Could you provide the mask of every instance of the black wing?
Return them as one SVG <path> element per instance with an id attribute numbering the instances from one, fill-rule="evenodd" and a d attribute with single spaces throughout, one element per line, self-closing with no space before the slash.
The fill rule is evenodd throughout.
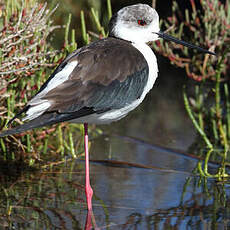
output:
<path id="1" fill-rule="evenodd" d="M 68 62 L 77 60 L 78 64 L 71 74 L 68 80 L 54 89 L 48 92 L 42 99 L 52 101 L 52 105 L 47 111 L 56 111 L 63 113 L 75 112 L 85 107 L 88 112 L 88 108 L 92 108 L 94 112 L 102 111 L 100 109 L 117 109 L 129 104 L 141 96 L 142 93 L 148 79 L 148 65 L 143 55 L 128 42 L 112 38 L 107 38 L 91 44 L 82 49 L 70 58 L 67 58 Z"/>
<path id="2" fill-rule="evenodd" d="M 50 107 L 40 116 L 12 130 L 6 131 L 0 134 L 0 137 L 25 131 L 34 128 L 74 119 L 95 113 L 99 113 L 113 109 L 118 109 L 130 104 L 141 96 L 148 79 L 148 74 L 149 70 L 147 62 L 142 54 L 128 42 L 113 38 L 107 38 L 93 43 L 78 50 L 69 55 L 55 70 L 48 80 L 41 88 L 32 100 L 47 100 L 52 102 Z M 55 79 L 56 74 L 61 72 L 66 65 L 73 61 L 77 61 L 78 65 L 74 69 L 66 81 L 46 93 L 45 95 L 39 96 L 42 91 L 45 90 L 51 79 Z M 29 104 L 22 110 L 24 112 L 34 105 Z"/>

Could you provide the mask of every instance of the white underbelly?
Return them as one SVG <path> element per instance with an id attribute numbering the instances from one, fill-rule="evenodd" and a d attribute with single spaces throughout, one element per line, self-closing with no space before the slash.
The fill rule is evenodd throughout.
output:
<path id="1" fill-rule="evenodd" d="M 143 100 L 144 98 L 141 97 L 141 98 L 135 101 L 129 105 L 124 107 L 120 109 L 114 109 L 103 113 L 97 114 L 97 113 L 86 116 L 71 120 L 69 122 L 77 123 L 81 123 L 98 124 L 108 124 L 115 121 L 119 120 L 124 117 L 131 111 L 135 109 Z"/>

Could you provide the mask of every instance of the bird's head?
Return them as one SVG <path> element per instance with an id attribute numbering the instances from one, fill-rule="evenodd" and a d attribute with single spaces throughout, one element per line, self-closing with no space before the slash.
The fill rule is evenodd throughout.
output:
<path id="1" fill-rule="evenodd" d="M 127 6 L 118 11 L 111 19 L 109 25 L 109 35 L 129 41 L 137 43 L 145 43 L 159 39 L 158 35 L 154 33 L 160 31 L 159 26 L 159 18 L 158 14 L 155 9 L 145 4 L 137 4 L 135 5 Z"/>
<path id="2" fill-rule="evenodd" d="M 172 41 L 174 42 L 190 48 L 196 49 L 202 52 L 214 55 L 216 54 L 192 44 L 183 41 L 173 37 L 165 33 L 160 31 L 159 24 L 159 18 L 158 14 L 155 9 L 154 9 L 148 5 L 144 4 L 137 4 L 135 5 L 128 6 L 121 9 L 115 14 L 113 16 L 110 21 L 109 26 L 109 36 L 110 36 L 126 40 L 135 43 L 146 43 L 152 41 L 158 40 L 158 39 L 162 38 L 168 41 Z"/>

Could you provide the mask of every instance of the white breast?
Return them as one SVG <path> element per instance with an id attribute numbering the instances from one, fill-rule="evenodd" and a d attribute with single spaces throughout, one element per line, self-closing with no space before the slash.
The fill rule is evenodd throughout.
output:
<path id="1" fill-rule="evenodd" d="M 149 46 L 145 44 L 141 44 L 133 43 L 131 44 L 136 48 L 142 53 L 146 60 L 148 64 L 149 70 L 149 74 L 147 83 L 140 98 L 135 101 L 129 105 L 124 107 L 124 108 L 108 111 L 104 113 L 98 114 L 94 114 L 80 118 L 72 120 L 69 122 L 82 123 L 101 124 L 105 124 L 110 123 L 114 121 L 116 121 L 124 117 L 131 111 L 137 107 L 144 99 L 146 95 L 150 90 L 153 86 L 156 79 L 158 75 L 158 69 L 157 60 L 155 55 Z"/>
<path id="2" fill-rule="evenodd" d="M 158 75 L 158 69 L 157 60 L 155 55 L 152 50 L 148 45 L 144 44 L 139 44 L 133 43 L 133 46 L 139 50 L 142 53 L 146 60 L 148 64 L 149 70 L 149 74 L 148 81 L 145 88 L 144 87 L 144 91 L 141 97 L 143 102 L 143 100 L 144 98 L 149 91 L 153 86 Z"/>

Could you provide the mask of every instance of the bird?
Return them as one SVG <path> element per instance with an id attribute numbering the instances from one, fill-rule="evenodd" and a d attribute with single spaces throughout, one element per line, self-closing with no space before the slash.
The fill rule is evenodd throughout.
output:
<path id="1" fill-rule="evenodd" d="M 164 32 L 160 31 L 158 14 L 156 10 L 148 5 L 142 3 L 123 7 L 116 13 L 111 18 L 108 25 L 109 30 L 108 37 L 93 42 L 74 51 L 65 58 L 54 71 L 36 94 L 25 106 L 22 110 L 11 119 L 9 123 L 11 123 L 17 118 L 24 114 L 23 121 L 28 121 L 23 124 L 1 132 L 0 137 L 19 133 L 36 128 L 50 125 L 65 121 L 84 124 L 85 160 L 85 191 L 88 210 L 92 210 L 92 199 L 93 191 L 90 184 L 89 167 L 88 136 L 88 124 L 108 124 L 112 122 L 117 121 L 124 117 L 139 105 L 153 86 L 158 75 L 158 68 L 156 56 L 148 44 L 161 38 L 170 41 L 172 41 L 187 47 L 196 49 L 204 53 L 215 55 L 215 53 L 200 47 L 175 38 Z"/>

